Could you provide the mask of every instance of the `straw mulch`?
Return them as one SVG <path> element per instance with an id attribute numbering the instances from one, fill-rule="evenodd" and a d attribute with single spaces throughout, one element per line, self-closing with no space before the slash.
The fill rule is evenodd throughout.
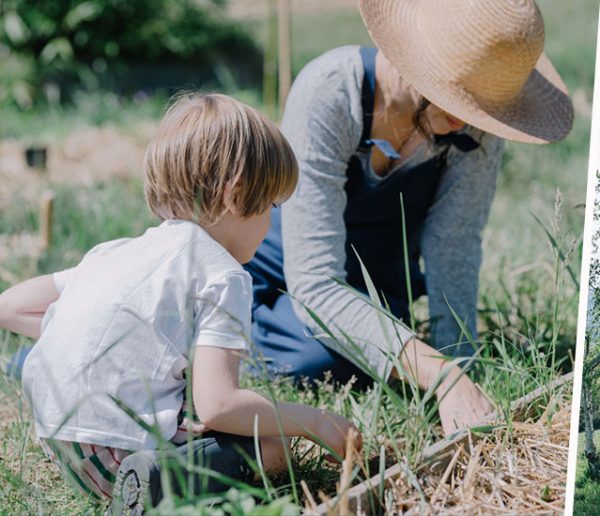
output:
<path id="1" fill-rule="evenodd" d="M 538 421 L 513 422 L 511 426 L 504 425 L 481 438 L 473 434 L 455 449 L 454 454 L 445 468 L 436 473 L 424 467 L 420 474 L 415 476 L 401 475 L 390 485 L 392 496 L 387 495 L 386 506 L 387 514 L 529 514 L 561 514 L 564 506 L 570 422 L 570 400 L 554 398 Z"/>

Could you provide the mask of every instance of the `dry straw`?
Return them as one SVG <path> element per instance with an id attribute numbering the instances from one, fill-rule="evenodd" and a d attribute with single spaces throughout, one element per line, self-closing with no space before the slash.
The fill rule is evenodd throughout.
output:
<path id="1" fill-rule="evenodd" d="M 306 507 L 306 514 L 330 515 L 401 514 L 411 515 L 448 514 L 558 514 L 563 512 L 565 496 L 570 420 L 572 375 L 568 374 L 540 388 L 511 404 L 509 421 L 500 416 L 490 417 L 487 425 L 468 431 L 462 431 L 423 450 L 420 465 L 412 470 L 405 465 L 397 464 L 387 469 L 383 476 L 378 475 L 348 490 L 343 479 L 337 497 L 323 500 L 316 508 L 313 497 Z M 385 494 L 376 509 L 370 505 L 368 492 L 374 494 L 381 482 L 385 484 Z"/>
<path id="2" fill-rule="evenodd" d="M 514 422 L 512 428 L 500 427 L 476 443 L 472 439 L 465 445 L 459 445 L 443 474 L 422 472 L 419 478 L 422 491 L 427 499 L 425 511 L 419 494 L 402 474 L 389 486 L 393 493 L 393 505 L 387 509 L 392 513 L 415 514 L 523 514 L 557 514 L 562 512 L 564 503 L 570 421 L 570 401 L 565 398 L 552 403 L 558 411 L 550 417 L 542 416 L 538 421 Z"/>

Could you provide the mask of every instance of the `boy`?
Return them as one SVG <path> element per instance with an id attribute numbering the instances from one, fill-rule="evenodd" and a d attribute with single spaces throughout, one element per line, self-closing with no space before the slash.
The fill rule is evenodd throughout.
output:
<path id="1" fill-rule="evenodd" d="M 238 385 L 239 354 L 247 348 L 252 292 L 250 276 L 240 266 L 250 260 L 269 227 L 271 205 L 289 198 L 297 182 L 297 165 L 291 149 L 276 126 L 253 109 L 223 95 L 187 95 L 178 99 L 168 110 L 146 152 L 144 172 L 145 194 L 150 209 L 164 222 L 138 237 L 106 242 L 95 247 L 72 269 L 26 281 L 0 294 L 0 327 L 39 339 L 23 366 L 23 389 L 33 408 L 36 431 L 52 459 L 85 490 L 98 498 L 126 494 L 128 510 L 141 510 L 146 490 L 156 504 L 161 496 L 156 471 L 157 455 L 153 452 L 163 441 L 184 442 L 186 431 L 199 432 L 208 429 L 216 433 L 194 443 L 195 462 L 243 481 L 251 473 L 242 455 L 255 458 L 253 436 L 257 418 L 262 464 L 268 472 L 283 468 L 286 442 L 279 436 L 303 436 L 323 443 L 342 456 L 347 435 L 356 428 L 344 418 L 303 405 L 278 403 L 279 422 L 272 402 Z M 187 365 L 190 365 L 192 402 L 202 424 L 184 424 L 182 417 Z"/>

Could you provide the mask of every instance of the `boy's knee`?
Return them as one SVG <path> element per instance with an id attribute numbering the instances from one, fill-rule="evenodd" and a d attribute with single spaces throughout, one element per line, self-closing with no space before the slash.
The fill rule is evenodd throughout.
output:
<path id="1" fill-rule="evenodd" d="M 291 455 L 291 443 L 290 438 L 270 437 L 260 437 L 261 451 L 261 458 L 264 469 L 267 473 L 276 474 L 285 471 L 287 466 L 286 461 L 286 453 Z"/>

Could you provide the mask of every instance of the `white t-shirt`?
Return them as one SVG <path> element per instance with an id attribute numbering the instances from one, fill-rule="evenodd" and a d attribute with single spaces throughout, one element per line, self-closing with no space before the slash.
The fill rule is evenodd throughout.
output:
<path id="1" fill-rule="evenodd" d="M 247 349 L 252 297 L 251 278 L 228 252 L 197 225 L 188 221 L 170 220 L 136 238 L 115 240 L 98 245 L 89 252 L 78 266 L 53 275 L 61 297 L 49 307 L 42 323 L 42 334 L 23 366 L 23 388 L 32 405 L 38 436 L 137 450 L 156 448 L 157 439 L 126 413 L 125 407 L 147 424 L 158 428 L 163 439 L 169 440 L 175 433 L 185 385 L 183 377 L 193 344 L 240 350 Z"/>

